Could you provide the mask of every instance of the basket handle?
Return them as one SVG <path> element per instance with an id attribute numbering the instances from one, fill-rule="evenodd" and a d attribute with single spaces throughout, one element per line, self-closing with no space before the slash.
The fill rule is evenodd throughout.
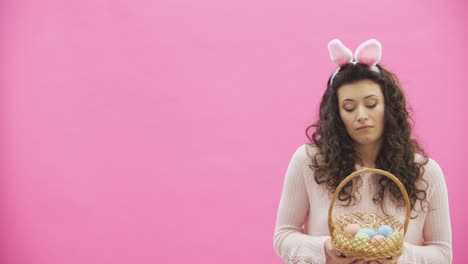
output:
<path id="1" fill-rule="evenodd" d="M 403 195 L 406 207 L 406 216 L 404 226 L 404 235 L 406 234 L 408 227 L 410 219 L 410 213 L 411 211 L 409 198 L 407 192 L 404 187 L 400 180 L 392 174 L 386 171 L 378 169 L 369 168 L 365 168 L 354 172 L 345 178 L 338 186 L 335 191 L 331 200 L 329 209 L 328 214 L 328 224 L 330 236 L 333 232 L 334 227 L 332 221 L 332 214 L 335 202 L 340 192 L 348 182 L 359 175 L 363 173 L 370 172 L 378 174 L 385 176 L 389 178 L 396 183 Z"/>

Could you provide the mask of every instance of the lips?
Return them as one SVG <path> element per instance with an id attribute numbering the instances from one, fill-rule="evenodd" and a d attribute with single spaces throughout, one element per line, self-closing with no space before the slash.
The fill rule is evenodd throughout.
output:
<path id="1" fill-rule="evenodd" d="M 356 129 L 357 130 L 359 130 L 367 128 L 371 128 L 374 126 L 368 125 L 364 125 L 366 126 L 361 126 Z"/>

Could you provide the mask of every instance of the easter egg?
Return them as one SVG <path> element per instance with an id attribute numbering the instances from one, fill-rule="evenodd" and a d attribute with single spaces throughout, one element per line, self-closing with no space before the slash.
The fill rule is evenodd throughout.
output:
<path id="1" fill-rule="evenodd" d="M 393 233 L 393 229 L 390 226 L 386 225 L 381 225 L 378 229 L 377 233 L 382 236 L 387 237 Z"/>
<path id="2" fill-rule="evenodd" d="M 378 234 L 376 235 L 375 236 L 371 238 L 371 243 L 375 246 L 376 246 L 382 243 L 385 239 L 385 237 L 381 235 Z"/>
<path id="3" fill-rule="evenodd" d="M 363 232 L 358 232 L 355 236 L 355 238 L 360 239 L 369 239 L 369 235 L 367 233 Z"/>
<path id="4" fill-rule="evenodd" d="M 360 232 L 368 234 L 369 237 L 371 238 L 376 235 L 375 231 L 369 228 L 361 228 L 358 232 L 358 233 Z"/>
<path id="5" fill-rule="evenodd" d="M 356 235 L 356 233 L 362 228 L 357 224 L 349 224 L 345 227 L 344 231 L 352 236 Z"/>

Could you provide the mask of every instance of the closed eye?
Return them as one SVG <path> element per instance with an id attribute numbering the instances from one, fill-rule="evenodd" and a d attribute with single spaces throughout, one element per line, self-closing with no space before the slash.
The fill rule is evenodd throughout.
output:
<path id="1" fill-rule="evenodd" d="M 345 108 L 343 109 L 347 112 L 351 112 L 355 110 L 355 108 L 348 108 L 350 109 Z M 366 107 L 371 109 L 376 107 L 377 105 L 378 104 L 374 104 L 372 105 L 367 105 Z"/>

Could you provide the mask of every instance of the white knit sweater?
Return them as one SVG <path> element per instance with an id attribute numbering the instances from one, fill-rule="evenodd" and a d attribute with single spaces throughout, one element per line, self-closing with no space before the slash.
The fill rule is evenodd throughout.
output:
<path id="1" fill-rule="evenodd" d="M 324 241 L 330 237 L 327 222 L 330 199 L 329 193 L 323 186 L 316 183 L 313 176 L 313 170 L 308 167 L 311 162 L 309 155 L 314 155 L 318 148 L 305 144 L 298 148 L 292 157 L 286 173 L 283 189 L 279 205 L 274 236 L 274 249 L 285 263 L 312 263 L 316 264 L 325 263 Z M 398 263 L 428 263 L 447 264 L 452 262 L 452 239 L 447 190 L 442 170 L 434 160 L 430 159 L 425 166 L 424 178 L 428 184 L 427 197 L 429 205 L 429 212 L 420 212 L 416 219 L 411 219 L 405 238 L 404 251 Z M 382 212 L 381 205 L 373 203 L 372 198 L 377 191 L 378 185 L 371 173 L 361 174 L 362 183 L 358 190 L 360 195 L 358 203 L 349 207 L 338 203 L 334 206 L 333 216 L 346 212 Z M 386 195 L 384 205 L 386 212 L 404 220 L 405 214 L 405 209 L 401 207 L 396 207 Z M 421 158 L 420 154 L 415 156 L 416 161 Z M 420 209 L 419 201 L 416 205 L 416 209 Z M 356 169 L 363 168 L 356 165 Z"/>

